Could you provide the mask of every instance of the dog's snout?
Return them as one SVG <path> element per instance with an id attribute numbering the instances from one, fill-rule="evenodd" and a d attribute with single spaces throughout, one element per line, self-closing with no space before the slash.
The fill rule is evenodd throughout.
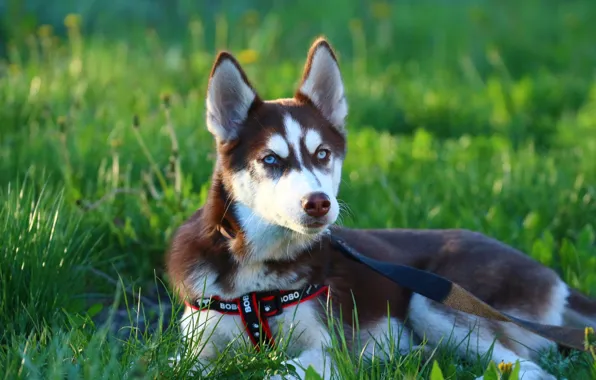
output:
<path id="1" fill-rule="evenodd" d="M 331 204 L 329 197 L 324 193 L 320 192 L 316 192 L 302 198 L 302 206 L 304 210 L 309 216 L 316 217 L 320 217 L 324 216 L 329 212 Z"/>

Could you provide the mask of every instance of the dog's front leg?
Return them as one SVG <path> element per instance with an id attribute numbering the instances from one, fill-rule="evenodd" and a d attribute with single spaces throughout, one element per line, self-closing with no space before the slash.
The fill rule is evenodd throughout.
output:
<path id="1" fill-rule="evenodd" d="M 223 315 L 211 310 L 207 311 L 196 311 L 187 306 L 180 322 L 180 326 L 184 341 L 184 353 L 179 353 L 175 358 L 171 358 L 172 367 L 180 364 L 183 359 L 192 364 L 189 375 L 199 375 L 202 377 L 207 377 L 213 369 L 213 364 L 218 355 L 218 352 L 224 348 L 226 344 L 237 336 L 244 333 L 237 316 Z"/>
<path id="2" fill-rule="evenodd" d="M 288 360 L 283 363 L 285 366 L 290 365 L 295 368 L 295 375 L 282 377 L 281 375 L 275 375 L 270 378 L 271 380 L 294 379 L 298 379 L 302 380 L 306 377 L 306 373 L 311 366 L 318 375 L 320 375 L 322 379 L 327 380 L 331 378 L 332 360 L 328 354 L 324 350 L 313 348 L 301 353 L 298 357 Z"/>
<path id="3" fill-rule="evenodd" d="M 295 371 L 298 379 L 304 379 L 306 376 L 306 371 L 311 367 L 320 375 L 322 379 L 326 380 L 331 378 L 331 358 L 324 350 L 313 348 L 305 351 L 298 357 L 287 361 L 283 364 L 289 364 L 295 367 Z"/>
<path id="4" fill-rule="evenodd" d="M 283 377 L 279 375 L 273 376 L 272 379 L 304 379 L 309 368 L 312 367 L 322 378 L 326 380 L 331 378 L 333 363 L 332 359 L 328 352 L 331 342 L 331 337 L 327 325 L 322 322 L 315 308 L 310 305 L 306 304 L 300 306 L 293 317 L 285 319 L 285 325 L 289 329 L 283 328 L 287 334 L 292 334 L 286 337 L 290 340 L 288 346 L 292 352 L 300 351 L 300 354 L 284 362 L 283 365 L 292 365 L 295 369 L 295 376 Z M 286 315 L 290 315 L 294 313 L 290 309 Z"/>

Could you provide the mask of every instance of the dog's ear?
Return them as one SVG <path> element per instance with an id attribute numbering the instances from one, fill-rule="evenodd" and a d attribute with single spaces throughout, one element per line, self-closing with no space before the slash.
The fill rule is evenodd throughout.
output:
<path id="1" fill-rule="evenodd" d="M 303 77 L 297 95 L 305 96 L 310 99 L 315 106 L 320 110 L 324 117 L 343 133 L 345 126 L 345 121 L 348 111 L 347 102 L 345 96 L 343 82 L 336 56 L 330 44 L 323 38 L 318 38 L 311 46 L 304 69 Z"/>
<path id="2" fill-rule="evenodd" d="M 218 141 L 223 142 L 233 140 L 238 137 L 239 129 L 246 119 L 253 103 L 260 101 L 258 95 L 248 80 L 245 73 L 236 59 L 229 52 L 220 52 L 214 62 L 209 81 L 206 102 L 206 120 L 208 129 Z"/>

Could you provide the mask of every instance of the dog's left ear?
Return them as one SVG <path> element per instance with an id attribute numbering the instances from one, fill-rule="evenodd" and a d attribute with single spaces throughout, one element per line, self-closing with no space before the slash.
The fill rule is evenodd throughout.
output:
<path id="1" fill-rule="evenodd" d="M 348 111 L 347 103 L 344 91 L 344 86 L 336 56 L 330 44 L 323 38 L 318 38 L 312 45 L 309 51 L 302 79 L 298 94 L 308 97 L 312 102 L 321 112 L 325 118 L 341 132 L 345 133 L 345 121 Z"/>

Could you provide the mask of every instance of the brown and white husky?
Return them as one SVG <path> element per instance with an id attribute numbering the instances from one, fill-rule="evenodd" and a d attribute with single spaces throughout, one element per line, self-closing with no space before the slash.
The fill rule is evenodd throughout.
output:
<path id="1" fill-rule="evenodd" d="M 211 71 L 206 103 L 206 124 L 215 141 L 217 154 L 210 191 L 205 204 L 179 228 L 173 239 L 167 258 L 168 271 L 172 286 L 188 301 L 181 324 L 184 336 L 200 346 L 199 362 L 206 365 L 231 342 L 243 337 L 255 344 L 271 343 L 293 330 L 286 351 L 301 376 L 310 365 L 326 379 L 332 377 L 333 365 L 325 349 L 331 339 L 326 318 L 330 311 L 335 316 L 341 315 L 348 332 L 357 321 L 360 335 L 347 340 L 353 345 L 361 344 L 365 354 L 386 355 L 381 344 L 391 335 L 404 355 L 415 347 L 417 340 L 424 339 L 431 348 L 448 339 L 457 344 L 459 356 L 471 359 L 492 349 L 491 359 L 498 363 L 520 360 L 523 379 L 555 379 L 536 363 L 536 354 L 554 343 L 508 323 L 491 321 L 455 311 L 402 288 L 367 267 L 346 258 L 330 245 L 328 235 L 333 233 L 364 254 L 384 261 L 412 266 L 438 274 L 455 282 L 498 310 L 532 321 L 554 325 L 568 323 L 596 326 L 596 303 L 565 284 L 556 273 L 513 248 L 481 234 L 465 230 L 351 229 L 334 226 L 341 209 L 336 198 L 341 182 L 342 164 L 346 154 L 346 119 L 348 108 L 341 72 L 333 49 L 325 39 L 319 38 L 311 46 L 299 86 L 292 99 L 262 100 L 236 59 L 225 51 L 218 55 Z M 354 306 L 359 320 L 354 320 Z"/>

